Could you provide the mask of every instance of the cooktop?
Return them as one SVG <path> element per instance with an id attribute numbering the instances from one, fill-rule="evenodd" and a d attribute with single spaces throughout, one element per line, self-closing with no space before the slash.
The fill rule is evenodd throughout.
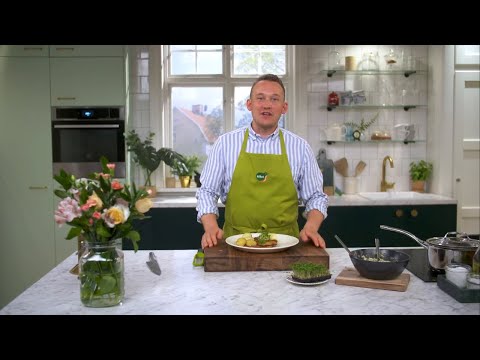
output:
<path id="1" fill-rule="evenodd" d="M 407 248 L 398 250 L 410 255 L 410 260 L 406 268 L 408 270 L 416 276 L 426 282 L 437 282 L 437 275 L 446 273 L 443 269 L 439 270 L 434 268 L 430 266 L 428 258 L 428 250 L 424 248 Z"/>

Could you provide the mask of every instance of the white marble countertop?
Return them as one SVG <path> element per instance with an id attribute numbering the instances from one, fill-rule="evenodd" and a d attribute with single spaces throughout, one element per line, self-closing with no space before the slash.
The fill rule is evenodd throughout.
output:
<path id="1" fill-rule="evenodd" d="M 372 197 L 368 198 L 359 194 L 354 195 L 330 196 L 329 201 L 329 206 L 374 206 L 397 205 L 427 205 L 450 204 L 457 204 L 456 200 L 449 197 L 430 193 L 420 194 L 416 194 L 412 192 L 392 192 L 388 193 L 373 193 Z M 193 192 L 180 192 L 182 193 L 161 194 L 153 198 L 153 207 L 159 208 L 178 207 L 196 207 L 197 201 Z M 373 198 L 373 195 L 385 196 L 383 198 Z M 219 206 L 224 207 L 223 203 L 219 202 Z M 363 193 L 368 195 L 372 193 Z"/>
<path id="2" fill-rule="evenodd" d="M 76 263 L 76 255 L 73 254 L 1 310 L 0 315 L 13 314 L 107 314 L 111 315 L 130 314 L 316 314 L 409 314 L 441 314 L 456 315 L 461 314 L 480 315 L 480 307 L 478 303 L 460 303 L 441 290 L 436 283 L 426 283 L 412 274 L 407 290 L 402 292 L 336 285 L 334 279 L 345 266 L 352 266 L 346 250 L 339 248 L 326 249 L 330 255 L 330 268 L 333 275 L 331 280 L 325 284 L 316 286 L 303 286 L 292 284 L 286 281 L 287 271 L 227 272 L 204 272 L 203 267 L 194 267 L 191 263 L 196 250 L 159 250 L 155 252 L 162 270 L 161 276 L 155 275 L 149 271 L 145 263 L 148 258 L 148 251 L 125 251 L 125 297 L 122 305 L 106 308 L 89 308 L 81 305 L 79 292 L 79 279 L 67 271 Z"/>

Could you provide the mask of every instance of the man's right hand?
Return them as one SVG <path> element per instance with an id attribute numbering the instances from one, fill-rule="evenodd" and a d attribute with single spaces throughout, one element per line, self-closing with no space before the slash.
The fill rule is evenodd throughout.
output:
<path id="1" fill-rule="evenodd" d="M 201 219 L 205 232 L 202 237 L 201 243 L 202 249 L 208 247 L 212 247 L 217 245 L 218 241 L 222 239 L 224 234 L 223 230 L 219 228 L 217 221 L 216 214 L 204 214 Z"/>

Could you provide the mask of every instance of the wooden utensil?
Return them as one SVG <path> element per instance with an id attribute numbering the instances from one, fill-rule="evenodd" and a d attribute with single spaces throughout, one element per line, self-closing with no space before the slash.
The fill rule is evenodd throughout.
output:
<path id="1" fill-rule="evenodd" d="M 361 161 L 360 160 L 355 169 L 355 177 L 359 176 L 363 171 L 367 164 L 365 162 Z"/>
<path id="2" fill-rule="evenodd" d="M 334 162 L 334 166 L 337 172 L 341 175 L 345 177 L 349 176 L 348 175 L 348 162 L 346 158 L 344 157 Z"/>

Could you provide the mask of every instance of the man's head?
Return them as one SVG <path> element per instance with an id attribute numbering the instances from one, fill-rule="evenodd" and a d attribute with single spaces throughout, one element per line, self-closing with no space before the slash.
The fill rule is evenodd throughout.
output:
<path id="1" fill-rule="evenodd" d="M 250 96 L 246 104 L 248 110 L 252 112 L 253 123 L 252 125 L 255 131 L 262 135 L 270 135 L 276 128 L 281 116 L 287 112 L 288 106 L 287 102 L 285 100 L 285 89 L 282 81 L 278 76 L 271 74 L 266 74 L 259 77 L 252 86 Z"/>
<path id="2" fill-rule="evenodd" d="M 255 81 L 252 85 L 250 95 L 250 100 L 252 97 L 253 90 L 255 86 L 255 85 L 261 81 L 269 81 L 278 83 L 281 87 L 283 91 L 283 97 L 285 100 L 285 89 L 284 85 L 282 81 L 277 75 L 271 74 L 264 74 L 257 78 Z"/>

